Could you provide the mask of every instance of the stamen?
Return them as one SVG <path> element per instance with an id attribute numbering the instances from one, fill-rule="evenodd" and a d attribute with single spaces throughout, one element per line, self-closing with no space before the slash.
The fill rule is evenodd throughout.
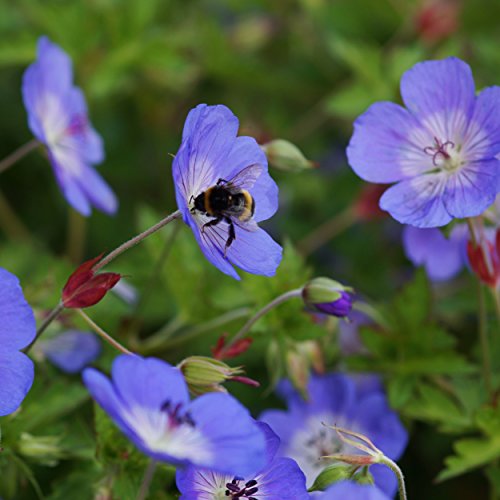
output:
<path id="1" fill-rule="evenodd" d="M 185 424 L 194 427 L 196 426 L 195 422 L 189 412 L 185 412 L 184 414 L 181 414 L 182 407 L 182 403 L 177 403 L 172 409 L 172 403 L 169 399 L 163 403 L 161 407 L 161 411 L 167 413 L 169 417 L 169 426 L 176 427 Z"/>
<path id="2" fill-rule="evenodd" d="M 433 165 L 438 166 L 437 160 L 441 156 L 442 160 L 446 160 L 450 159 L 450 155 L 447 150 L 449 146 L 451 149 L 456 148 L 454 142 L 448 140 L 442 143 L 440 141 L 437 137 L 434 137 L 435 145 L 426 147 L 423 149 L 424 153 L 432 157 Z"/>
<path id="3" fill-rule="evenodd" d="M 231 482 L 226 483 L 226 487 L 225 496 L 230 497 L 233 499 L 238 499 L 257 500 L 252 496 L 260 490 L 257 486 L 257 480 L 253 479 L 246 482 L 242 489 L 239 485 L 240 481 L 243 481 L 243 478 L 235 477 Z"/>

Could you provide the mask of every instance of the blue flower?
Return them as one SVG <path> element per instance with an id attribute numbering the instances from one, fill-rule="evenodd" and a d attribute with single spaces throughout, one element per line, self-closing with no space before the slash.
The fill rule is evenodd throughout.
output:
<path id="1" fill-rule="evenodd" d="M 266 462 L 263 468 L 259 469 L 244 477 L 220 474 L 211 470 L 192 467 L 177 470 L 176 476 L 177 486 L 181 493 L 181 500 L 216 500 L 222 498 L 265 500 L 279 499 L 308 500 L 309 496 L 305 483 L 305 476 L 294 461 L 288 458 L 280 458 L 276 456 L 280 441 L 277 435 L 265 423 L 257 423 L 266 436 Z"/>
<path id="2" fill-rule="evenodd" d="M 253 138 L 243 136 L 237 137 L 239 123 L 235 115 L 224 105 L 210 106 L 202 104 L 190 111 L 185 123 L 181 146 L 173 161 L 173 174 L 177 203 L 185 222 L 193 231 L 199 245 L 207 259 L 224 273 L 239 279 L 233 264 L 249 273 L 273 276 L 281 260 L 282 249 L 257 223 L 269 218 L 276 212 L 278 205 L 278 188 L 268 173 L 266 156 Z M 224 212 L 220 217 L 208 214 L 203 208 L 196 201 L 201 195 L 214 186 L 229 189 L 244 190 L 250 194 L 254 204 L 246 197 L 247 208 L 244 217 L 240 216 L 242 205 Z M 243 198 L 239 196 L 237 201 L 244 202 Z"/>
<path id="3" fill-rule="evenodd" d="M 0 390 L 0 416 L 8 415 L 18 409 L 32 385 L 34 377 L 34 366 L 32 361 L 24 354 L 20 350 L 26 347 L 34 340 L 36 332 L 35 319 L 32 310 L 24 298 L 18 279 L 12 274 L 0 267 Z"/>
<path id="4" fill-rule="evenodd" d="M 334 430 L 324 425 L 334 425 L 357 432 L 366 436 L 391 459 L 397 460 L 405 449 L 407 441 L 407 433 L 395 412 L 390 409 L 379 381 L 376 377 L 364 377 L 358 380 L 343 374 L 329 374 L 322 376 L 312 375 L 308 385 L 309 400 L 306 402 L 287 380 L 279 385 L 279 393 L 288 402 L 288 411 L 278 410 L 268 410 L 261 415 L 260 420 L 268 423 L 281 439 L 280 455 L 289 457 L 295 460 L 306 476 L 308 488 L 312 485 L 317 476 L 330 462 L 319 457 L 336 454 L 360 454 L 357 450 L 342 442 Z M 397 482 L 392 472 L 384 466 L 377 464 L 369 467 L 377 486 L 389 495 L 393 495 L 397 487 Z"/>
<path id="5" fill-rule="evenodd" d="M 38 41 L 37 60 L 26 69 L 23 78 L 22 91 L 30 129 L 36 138 L 46 146 L 49 158 L 57 181 L 68 203 L 76 210 L 86 216 L 91 214 L 91 204 L 110 215 L 117 211 L 117 200 L 113 192 L 92 166 L 103 162 L 104 156 L 102 139 L 90 124 L 87 114 L 87 108 L 84 96 L 81 90 L 73 84 L 72 63 L 67 54 L 58 46 L 45 37 L 41 37 Z"/>
<path id="6" fill-rule="evenodd" d="M 209 468 L 219 472 L 244 476 L 264 464 L 266 444 L 263 434 L 245 408 L 232 397 L 224 393 L 212 393 L 201 396 L 193 401 L 189 400 L 188 388 L 180 370 L 159 359 L 143 358 L 133 355 L 120 355 L 113 363 L 111 381 L 95 369 L 87 368 L 83 373 L 84 382 L 94 399 L 109 415 L 124 434 L 144 453 L 158 460 L 178 465 L 193 465 Z"/>
<path id="7" fill-rule="evenodd" d="M 333 485 L 320 495 L 314 496 L 315 500 L 390 500 L 390 497 L 374 485 L 369 485 L 359 484 L 349 481 L 341 481 Z"/>
<path id="8" fill-rule="evenodd" d="M 443 60 L 418 63 L 404 74 L 401 81 L 401 95 L 406 108 L 390 102 L 375 103 L 356 120 L 354 133 L 347 149 L 349 163 L 358 176 L 370 182 L 396 184 L 385 191 L 380 201 L 380 207 L 389 212 L 397 221 L 419 227 L 434 227 L 443 226 L 453 219 L 479 215 L 492 204 L 500 187 L 500 163 L 496 156 L 500 151 L 500 87 L 489 87 L 476 96 L 474 83 L 470 67 L 458 58 L 448 58 Z"/>
<path id="9" fill-rule="evenodd" d="M 407 257 L 416 266 L 424 266 L 427 274 L 432 281 L 443 281 L 451 279 L 455 276 L 465 267 L 467 260 L 466 255 L 467 227 L 462 224 L 455 226 L 450 234 L 449 238 L 446 238 L 438 228 L 417 228 L 410 226 L 405 227 L 403 233 L 403 246 Z"/>
<path id="10" fill-rule="evenodd" d="M 43 353 L 47 359 L 64 372 L 72 374 L 81 372 L 84 368 L 90 364 L 99 356 L 101 349 L 101 345 L 97 337 L 91 332 L 87 332 L 75 330 L 68 330 L 46 341 L 39 341 L 36 348 Z"/>

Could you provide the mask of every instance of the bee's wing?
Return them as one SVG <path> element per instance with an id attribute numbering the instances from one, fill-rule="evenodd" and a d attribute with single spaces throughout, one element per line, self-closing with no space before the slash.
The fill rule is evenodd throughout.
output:
<path id="1" fill-rule="evenodd" d="M 237 188 L 244 189 L 248 190 L 253 187 L 258 178 L 262 174 L 263 169 L 262 165 L 258 164 L 253 164 L 248 166 L 243 169 L 231 179 L 226 183 Z"/>
<path id="2" fill-rule="evenodd" d="M 254 232 L 258 230 L 259 228 L 258 224 L 252 219 L 246 220 L 247 221 L 242 221 L 236 218 L 233 218 L 232 220 L 234 224 L 243 229 L 247 231 Z"/>

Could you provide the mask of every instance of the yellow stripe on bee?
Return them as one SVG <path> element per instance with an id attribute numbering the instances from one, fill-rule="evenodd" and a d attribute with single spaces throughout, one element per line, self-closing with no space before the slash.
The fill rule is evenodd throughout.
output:
<path id="1" fill-rule="evenodd" d="M 212 214 L 212 208 L 210 202 L 210 194 L 214 188 L 212 187 L 211 187 L 207 189 L 204 194 L 204 203 L 205 209 L 208 214 Z"/>
<path id="2" fill-rule="evenodd" d="M 245 200 L 245 205 L 244 209 L 240 215 L 239 215 L 238 219 L 244 222 L 249 220 L 253 216 L 255 203 L 253 198 L 249 192 L 245 190 L 242 190 L 241 193 L 244 196 Z"/>

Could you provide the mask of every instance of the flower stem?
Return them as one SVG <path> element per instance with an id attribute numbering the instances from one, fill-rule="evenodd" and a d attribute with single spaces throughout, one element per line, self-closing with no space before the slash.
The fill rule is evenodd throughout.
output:
<path id="1" fill-rule="evenodd" d="M 115 348 L 121 352 L 125 354 L 134 354 L 123 346 L 117 341 L 108 334 L 101 328 L 81 309 L 76 309 L 76 311 L 87 323 L 98 335 Z"/>
<path id="2" fill-rule="evenodd" d="M 0 174 L 6 170 L 12 166 L 18 161 L 35 149 L 41 145 L 42 143 L 35 138 L 17 149 L 12 153 L 1 161 L 0 162 Z"/>
<path id="3" fill-rule="evenodd" d="M 182 215 L 181 211 L 177 210 L 163 219 L 153 226 L 125 242 L 110 253 L 94 266 L 93 269 L 96 272 L 108 264 L 122 253 L 136 245 L 146 238 L 160 229 L 172 221 L 181 217 Z"/>
<path id="4" fill-rule="evenodd" d="M 42 334 L 52 322 L 52 321 L 56 319 L 63 310 L 64 306 L 61 301 L 50 313 L 44 320 L 37 330 L 34 340 L 22 351 L 27 354 L 31 348 Z"/>
<path id="5" fill-rule="evenodd" d="M 350 207 L 319 226 L 297 243 L 297 247 L 300 253 L 304 256 L 308 256 L 336 236 L 353 225 L 356 220 L 356 216 L 354 212 Z"/>
<path id="6" fill-rule="evenodd" d="M 249 312 L 249 308 L 244 307 L 225 313 L 206 322 L 192 327 L 185 330 L 182 334 L 175 337 L 170 340 L 162 335 L 164 331 L 168 331 L 168 325 L 146 341 L 141 348 L 141 354 L 146 354 L 159 349 L 170 349 L 178 347 L 183 344 L 196 338 L 200 335 L 231 322 L 248 316 Z"/>
<path id="7" fill-rule="evenodd" d="M 157 465 L 155 460 L 151 460 L 148 465 L 145 471 L 141 485 L 139 491 L 137 495 L 136 500 L 145 500 L 147 497 L 151 483 L 153 479 L 156 469 L 156 465 Z"/>
<path id="8" fill-rule="evenodd" d="M 485 297 L 483 285 L 478 280 L 478 292 L 479 306 L 478 323 L 482 357 L 482 368 L 485 385 L 487 391 L 491 398 L 493 396 L 492 377 L 491 371 L 490 352 L 489 342 L 487 328 L 487 313 Z"/>
<path id="9" fill-rule="evenodd" d="M 292 298 L 301 296 L 302 292 L 302 287 L 287 292 L 277 297 L 258 311 L 255 315 L 251 317 L 235 335 L 227 345 L 222 349 L 221 354 L 228 350 L 230 347 L 243 338 L 244 338 L 254 324 L 263 316 L 269 312 L 269 311 Z"/>
<path id="10" fill-rule="evenodd" d="M 87 226 L 87 219 L 79 213 L 70 207 L 68 217 L 67 242 L 67 247 L 66 251 L 72 263 L 80 263 L 83 259 Z"/>
<path id="11" fill-rule="evenodd" d="M 398 483 L 399 496 L 400 500 L 407 500 L 407 496 L 403 473 L 399 466 L 393 461 L 385 455 L 383 455 L 379 458 L 379 462 L 385 465 L 391 469 L 397 477 Z"/>
<path id="12" fill-rule="evenodd" d="M 499 290 L 493 287 L 490 288 L 490 289 L 493 296 L 493 300 L 495 305 L 495 309 L 499 327 L 500 327 L 500 299 Z"/>

